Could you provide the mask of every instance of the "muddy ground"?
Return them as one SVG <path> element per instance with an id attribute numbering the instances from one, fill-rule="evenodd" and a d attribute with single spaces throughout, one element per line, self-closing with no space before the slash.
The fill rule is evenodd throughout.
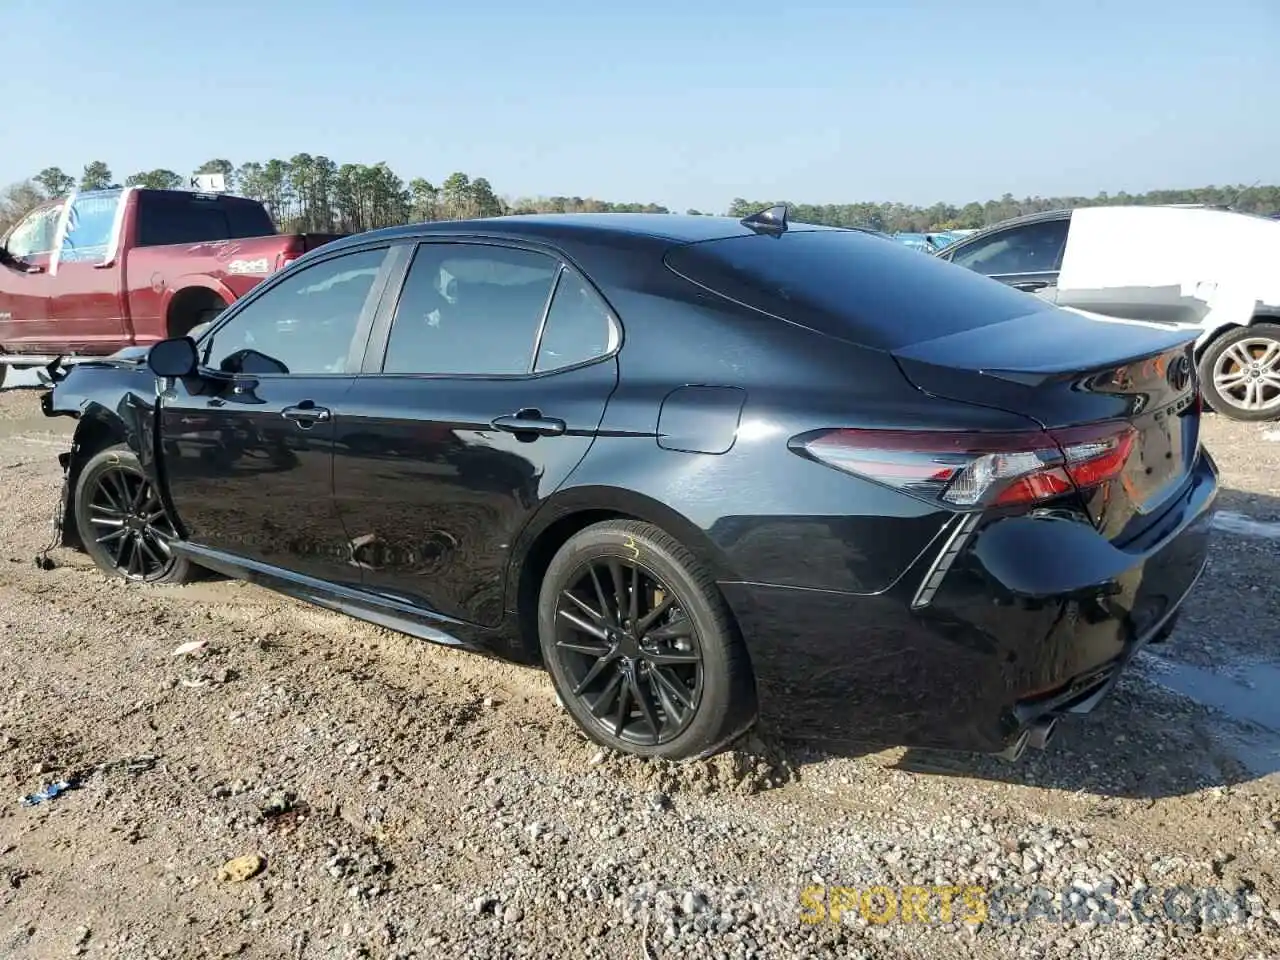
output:
<path id="1" fill-rule="evenodd" d="M 663 957 L 1277 957 L 1280 942 L 1280 430 L 1208 418 L 1207 441 L 1223 468 L 1222 516 L 1210 567 L 1171 642 L 1142 660 L 1099 712 L 1067 723 L 1052 748 L 1012 765 L 985 758 L 894 750 L 871 755 L 831 754 L 763 732 L 716 759 L 674 767 L 605 755 L 578 737 L 541 673 L 426 644 L 236 583 L 215 580 L 181 588 L 132 588 L 103 578 L 81 554 L 55 549 L 50 571 L 32 562 L 47 540 L 71 423 L 41 418 L 36 390 L 7 390 L 0 394 L 0 775 L 0 956 L 9 957 Z M 884 918 L 884 897 L 859 898 L 872 886 L 1005 889 L 982 922 L 958 892 L 948 920 L 936 891 L 908 921 Z M 78 786 L 32 808 L 17 799 L 63 778 Z M 251 857 L 249 879 L 219 877 L 228 860 Z M 201 654 L 172 656 L 187 641 L 208 641 Z"/>

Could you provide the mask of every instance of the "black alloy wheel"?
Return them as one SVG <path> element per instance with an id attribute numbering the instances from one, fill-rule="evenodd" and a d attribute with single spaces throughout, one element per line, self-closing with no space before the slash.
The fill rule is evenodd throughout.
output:
<path id="1" fill-rule="evenodd" d="M 565 674 L 573 681 L 572 694 L 588 703 L 590 714 L 615 737 L 629 743 L 656 746 L 671 741 L 688 727 L 701 701 L 704 668 L 696 629 L 668 587 L 637 562 L 609 557 L 584 562 L 570 586 L 560 592 L 555 647 Z"/>
<path id="2" fill-rule="evenodd" d="M 190 561 L 175 555 L 171 545 L 179 536 L 158 495 L 134 454 L 126 447 L 118 446 L 99 452 L 84 465 L 77 487 L 75 507 L 77 527 L 86 550 L 101 569 L 112 575 L 130 580 L 151 583 L 175 583 L 190 579 Z"/>
<path id="3" fill-rule="evenodd" d="M 750 725 L 755 713 L 754 686 L 742 644 L 727 608 L 712 579 L 690 553 L 657 527 L 632 521 L 611 521 L 590 527 L 569 539 L 553 560 L 543 581 L 538 623 L 543 656 L 562 702 L 591 739 L 624 752 L 675 759 L 709 754 Z"/>

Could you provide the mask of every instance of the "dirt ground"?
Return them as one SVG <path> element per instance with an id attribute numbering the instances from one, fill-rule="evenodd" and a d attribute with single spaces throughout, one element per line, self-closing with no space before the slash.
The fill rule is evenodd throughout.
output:
<path id="1" fill-rule="evenodd" d="M 1050 749 L 1009 765 L 996 759 L 898 750 L 866 755 L 830 754 L 760 732 L 726 755 L 678 766 L 607 756 L 578 736 L 541 673 L 435 647 L 241 584 L 215 580 L 180 588 L 135 588 L 104 579 L 82 555 L 58 548 L 48 571 L 32 562 L 47 540 L 72 421 L 41 418 L 36 390 L 0 393 L 0 772 L 8 797 L 0 807 L 0 957 L 412 957 L 1044 957 L 1278 957 L 1280 947 L 1280 430 L 1207 418 L 1207 442 L 1223 467 L 1222 516 L 1210 567 L 1171 642 L 1142 658 L 1102 709 L 1067 723 Z M 930 890 L 924 913 L 884 913 L 908 886 Z M 18 798 L 64 778 L 75 788 L 30 808 Z M 247 880 L 219 874 L 230 859 L 250 857 Z M 186 641 L 207 641 L 202 653 L 172 655 Z M 964 898 L 986 890 L 986 917 Z"/>

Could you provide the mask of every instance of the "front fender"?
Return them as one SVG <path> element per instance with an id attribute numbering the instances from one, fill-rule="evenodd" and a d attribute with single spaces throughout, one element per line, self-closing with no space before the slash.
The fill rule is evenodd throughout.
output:
<path id="1" fill-rule="evenodd" d="M 118 444 L 125 444 L 136 454 L 154 483 L 153 433 L 156 397 L 153 376 L 145 366 L 128 361 L 101 361 L 74 366 L 41 401 L 45 416 L 69 416 L 78 421 L 69 452 L 59 457 L 65 479 L 59 528 L 61 544 L 68 546 L 80 546 L 75 517 L 75 489 L 84 464 L 99 451 Z"/>

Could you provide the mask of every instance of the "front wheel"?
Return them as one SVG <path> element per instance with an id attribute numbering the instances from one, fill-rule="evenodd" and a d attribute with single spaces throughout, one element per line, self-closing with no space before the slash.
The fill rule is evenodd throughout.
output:
<path id="1" fill-rule="evenodd" d="M 747 654 L 727 606 L 708 571 L 680 543 L 652 524 L 630 521 L 608 521 L 590 526 L 570 538 L 555 555 L 544 577 L 539 597 L 539 638 L 543 656 L 560 699 L 583 731 L 597 743 L 631 754 L 676 760 L 710 755 L 751 725 L 755 717 L 755 688 Z"/>
<path id="2" fill-rule="evenodd" d="M 100 569 L 113 576 L 146 583 L 185 583 L 194 578 L 191 562 L 173 552 L 172 545 L 179 537 L 155 490 L 134 453 L 127 446 L 117 445 L 99 452 L 84 465 L 77 484 L 74 501 L 77 529 L 85 549 Z"/>
<path id="3" fill-rule="evenodd" d="M 1266 421 L 1280 416 L 1280 324 L 1256 323 L 1250 326 L 1231 330 L 1210 344 L 1201 361 L 1202 391 L 1211 408 L 1229 418 L 1244 421 Z"/>

